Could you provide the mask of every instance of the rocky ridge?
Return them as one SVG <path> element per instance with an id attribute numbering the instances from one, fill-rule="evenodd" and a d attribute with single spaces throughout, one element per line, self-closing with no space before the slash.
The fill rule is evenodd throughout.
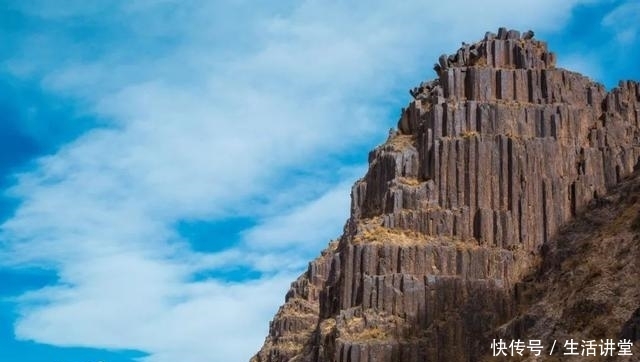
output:
<path id="1" fill-rule="evenodd" d="M 554 241 L 562 227 L 584 212 L 592 200 L 601 198 L 612 188 L 634 172 L 640 159 L 640 85 L 636 82 L 622 82 L 611 91 L 579 74 L 555 67 L 555 55 L 530 32 L 522 33 L 502 28 L 496 34 L 488 33 L 478 42 L 464 45 L 454 54 L 441 56 L 434 68 L 439 77 L 410 90 L 414 99 L 402 112 L 397 129 L 384 144 L 369 153 L 369 172 L 353 186 L 351 214 L 340 239 L 332 243 L 293 285 L 272 323 L 263 348 L 252 358 L 253 362 L 310 361 L 367 362 L 376 361 L 475 361 L 484 358 L 492 338 L 518 330 L 524 282 L 542 264 L 544 247 Z"/>

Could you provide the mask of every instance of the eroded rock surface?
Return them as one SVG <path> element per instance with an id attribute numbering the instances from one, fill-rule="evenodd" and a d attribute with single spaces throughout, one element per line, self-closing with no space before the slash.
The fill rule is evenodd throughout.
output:
<path id="1" fill-rule="evenodd" d="M 293 284 L 284 304 L 272 322 L 265 345 L 251 361 L 258 362 L 309 361 L 367 362 L 378 361 L 477 361 L 486 353 L 498 327 L 514 322 L 520 310 L 517 285 L 541 263 L 541 247 L 554 239 L 561 227 L 585 211 L 591 201 L 602 196 L 636 169 L 640 155 L 640 85 L 636 82 L 622 82 L 612 92 L 582 75 L 555 67 L 555 56 L 532 34 L 501 28 L 497 34 L 487 33 L 482 41 L 464 45 L 454 54 L 441 56 L 435 66 L 438 78 L 410 90 L 414 100 L 402 111 L 397 130 L 386 143 L 369 153 L 369 171 L 352 188 L 351 214 L 342 236 L 310 264 L 308 271 Z M 630 315 L 626 333 L 637 336 L 637 321 Z"/>

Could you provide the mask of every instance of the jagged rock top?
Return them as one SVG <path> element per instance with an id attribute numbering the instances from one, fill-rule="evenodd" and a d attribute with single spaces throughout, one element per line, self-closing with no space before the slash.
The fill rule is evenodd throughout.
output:
<path id="1" fill-rule="evenodd" d="M 599 105 L 597 100 L 604 97 L 607 92 L 603 86 L 580 74 L 555 67 L 556 55 L 547 49 L 547 43 L 534 39 L 534 31 L 528 31 L 521 34 L 517 31 L 500 28 L 497 35 L 488 31 L 483 39 L 473 44 L 465 44 L 452 55 L 442 55 L 435 67 L 438 74 L 436 79 L 424 82 L 409 91 L 414 98 L 409 107 L 419 108 L 422 114 L 432 107 L 448 103 L 450 107 L 455 107 L 457 103 L 471 101 L 482 103 L 508 103 L 521 106 L 529 104 L 539 105 L 566 104 L 583 108 L 588 108 Z M 398 129 L 401 134 L 416 134 L 419 123 L 409 122 L 418 118 L 406 117 L 407 113 L 403 110 Z M 635 87 L 632 83 L 621 87 Z"/>
<path id="2" fill-rule="evenodd" d="M 504 27 L 499 29 L 498 34 L 487 32 L 483 40 L 472 44 L 467 44 L 463 42 L 461 47 L 456 53 L 449 55 L 444 54 L 440 56 L 438 63 L 433 66 L 438 74 L 444 70 L 453 67 L 486 66 L 497 68 L 532 69 L 551 68 L 555 67 L 555 55 L 547 50 L 547 43 L 534 39 L 534 32 L 530 30 L 525 32 L 521 35 L 518 30 L 508 30 Z"/>
<path id="3" fill-rule="evenodd" d="M 410 90 L 410 94 L 417 99 L 426 98 L 452 71 L 456 73 L 466 72 L 469 67 L 512 70 L 545 69 L 555 69 L 556 57 L 553 52 L 548 51 L 546 42 L 534 39 L 534 32 L 529 30 L 521 34 L 518 30 L 511 30 L 501 27 L 496 34 L 488 31 L 482 40 L 472 44 L 462 43 L 461 47 L 454 53 L 449 55 L 443 54 L 439 57 L 438 62 L 434 65 L 434 69 L 438 75 L 438 79 L 429 82 L 425 82 Z M 442 96 L 446 94 L 436 94 Z"/>

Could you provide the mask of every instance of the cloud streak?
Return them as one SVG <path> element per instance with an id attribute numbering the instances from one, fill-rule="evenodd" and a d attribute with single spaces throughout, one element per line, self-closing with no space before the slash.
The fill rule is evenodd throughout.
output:
<path id="1" fill-rule="evenodd" d="M 605 16 L 602 21 L 602 25 L 615 31 L 617 41 L 624 45 L 628 45 L 633 44 L 637 37 L 639 29 L 637 20 L 640 16 L 640 3 L 634 2 L 629 2 L 620 4 Z"/>

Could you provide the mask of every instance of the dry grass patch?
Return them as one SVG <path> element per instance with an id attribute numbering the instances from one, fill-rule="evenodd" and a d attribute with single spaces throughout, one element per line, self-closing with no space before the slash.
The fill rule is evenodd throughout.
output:
<path id="1" fill-rule="evenodd" d="M 411 186 L 419 186 L 422 182 L 416 177 L 401 177 L 403 176 L 399 177 L 398 176 L 397 181 L 401 184 Z"/>
<path id="2" fill-rule="evenodd" d="M 461 137 L 464 138 L 478 137 L 479 135 L 480 134 L 476 131 L 465 131 L 460 134 Z"/>
<path id="3" fill-rule="evenodd" d="M 320 323 L 320 330 L 322 334 L 323 335 L 327 335 L 331 333 L 335 330 L 336 324 L 336 320 L 333 318 L 329 318 L 324 320 Z"/>
<path id="4" fill-rule="evenodd" d="M 371 327 L 365 329 L 361 332 L 351 337 L 357 340 L 363 341 L 370 340 L 379 340 L 388 338 L 388 335 L 386 331 L 378 327 Z"/>
<path id="5" fill-rule="evenodd" d="M 414 147 L 417 138 L 413 135 L 396 134 L 389 139 L 387 141 L 383 146 L 389 146 L 393 150 L 397 151 L 401 151 L 409 147 Z"/>
<path id="6" fill-rule="evenodd" d="M 354 237 L 354 243 L 391 243 L 397 245 L 409 245 L 422 244 L 430 240 L 430 238 L 422 234 L 409 231 L 385 228 L 385 227 L 377 225 L 372 227 L 370 226 L 364 229 Z"/>

